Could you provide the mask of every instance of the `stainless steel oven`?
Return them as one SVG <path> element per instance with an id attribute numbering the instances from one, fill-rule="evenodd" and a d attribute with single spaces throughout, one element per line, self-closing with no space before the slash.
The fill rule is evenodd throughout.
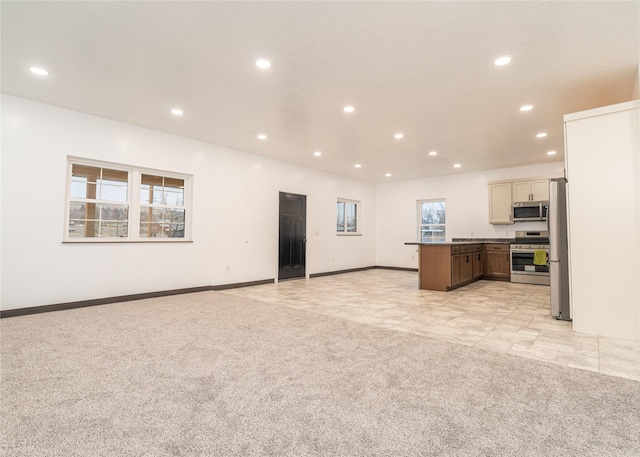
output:
<path id="1" fill-rule="evenodd" d="M 510 247 L 511 275 L 511 282 L 531 284 L 550 285 L 549 254 L 549 247 L 548 232 L 516 232 L 516 238 Z M 536 251 L 544 251 L 544 259 L 537 258 L 538 262 L 534 261 Z"/>

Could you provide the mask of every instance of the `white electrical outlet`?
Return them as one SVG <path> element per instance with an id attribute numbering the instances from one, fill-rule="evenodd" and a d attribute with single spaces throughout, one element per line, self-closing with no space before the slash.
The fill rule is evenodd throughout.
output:
<path id="1" fill-rule="evenodd" d="M 226 272 L 229 272 L 230 270 L 230 265 L 226 265 Z"/>

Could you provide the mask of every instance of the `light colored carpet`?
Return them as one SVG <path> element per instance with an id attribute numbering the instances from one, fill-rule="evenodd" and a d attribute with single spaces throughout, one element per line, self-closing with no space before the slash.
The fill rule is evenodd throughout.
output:
<path id="1" fill-rule="evenodd" d="M 214 292 L 198 293 L 1 320 L 2 382 L 1 450 L 7 456 L 370 456 L 640 456 L 640 382 L 513 357 Z"/>

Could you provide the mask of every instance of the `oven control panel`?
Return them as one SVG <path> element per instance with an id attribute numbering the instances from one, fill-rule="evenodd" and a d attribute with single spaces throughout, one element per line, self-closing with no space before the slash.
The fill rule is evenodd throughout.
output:
<path id="1" fill-rule="evenodd" d="M 521 244 L 513 244 L 510 246 L 512 250 L 516 249 L 525 250 L 547 250 L 549 249 L 549 245 L 543 245 Z"/>

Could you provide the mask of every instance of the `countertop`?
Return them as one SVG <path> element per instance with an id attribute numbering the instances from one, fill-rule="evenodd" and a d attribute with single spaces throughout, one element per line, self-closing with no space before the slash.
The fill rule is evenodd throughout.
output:
<path id="1" fill-rule="evenodd" d="M 405 242 L 404 245 L 423 245 L 427 246 L 436 245 L 441 245 L 456 246 L 461 245 L 484 244 L 509 244 L 515 240 L 511 238 L 455 238 L 450 242 L 429 243 L 413 242 Z"/>
<path id="2" fill-rule="evenodd" d="M 494 244 L 509 244 L 515 241 L 515 238 L 452 238 L 453 243 L 459 242 L 464 243 L 473 243 Z"/>

